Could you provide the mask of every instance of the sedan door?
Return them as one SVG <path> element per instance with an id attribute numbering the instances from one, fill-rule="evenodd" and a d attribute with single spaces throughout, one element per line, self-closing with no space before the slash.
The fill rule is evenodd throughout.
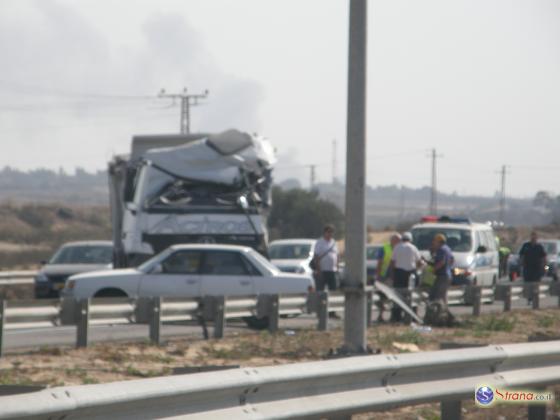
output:
<path id="1" fill-rule="evenodd" d="M 143 276 L 139 294 L 141 296 L 187 297 L 193 297 L 200 296 L 201 278 L 199 273 L 202 259 L 202 252 L 197 250 L 179 250 L 171 254 L 156 267 L 154 271 Z"/>
<path id="2" fill-rule="evenodd" d="M 247 265 L 238 251 L 209 250 L 204 252 L 201 274 L 201 295 L 228 296 L 254 295 L 254 281 Z"/>

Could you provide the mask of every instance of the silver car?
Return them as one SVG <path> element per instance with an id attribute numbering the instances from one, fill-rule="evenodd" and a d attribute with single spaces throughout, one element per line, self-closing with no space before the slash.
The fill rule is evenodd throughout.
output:
<path id="1" fill-rule="evenodd" d="M 68 242 L 60 247 L 49 261 L 44 264 L 34 279 L 35 287 L 35 294 L 36 298 L 53 298 L 58 297 L 61 289 L 63 288 L 68 277 L 75 274 L 99 270 L 105 270 L 112 267 L 113 249 L 112 241 L 92 241 Z"/>
<path id="2" fill-rule="evenodd" d="M 272 263 L 282 271 L 303 274 L 312 274 L 309 264 L 313 256 L 314 247 L 316 239 L 285 239 L 270 242 L 268 253 Z"/>

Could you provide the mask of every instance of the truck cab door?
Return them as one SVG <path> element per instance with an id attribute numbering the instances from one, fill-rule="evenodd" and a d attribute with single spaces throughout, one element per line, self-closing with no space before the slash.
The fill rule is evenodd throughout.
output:
<path id="1" fill-rule="evenodd" d="M 143 276 L 140 286 L 139 296 L 189 297 L 195 297 L 200 296 L 201 278 L 199 273 L 201 262 L 201 252 L 197 250 L 178 250 L 170 255 L 164 260 L 150 273 Z"/>

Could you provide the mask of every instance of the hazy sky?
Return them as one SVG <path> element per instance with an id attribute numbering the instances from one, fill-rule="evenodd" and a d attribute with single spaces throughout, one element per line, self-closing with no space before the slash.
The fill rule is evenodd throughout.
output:
<path id="1" fill-rule="evenodd" d="M 348 0 L 1 0 L 0 7 L 0 132 L 2 149 L 0 164 L 25 169 L 40 167 L 101 169 L 113 153 L 127 152 L 132 134 L 175 132 L 179 129 L 179 111 L 169 100 L 153 99 L 161 87 L 174 92 L 186 86 L 195 93 L 209 88 L 211 94 L 205 105 L 193 109 L 193 130 L 216 131 L 232 127 L 268 136 L 277 148 L 281 159 L 275 175 L 279 179 L 298 175 L 307 182 L 310 171 L 302 165 L 317 164 L 317 181 L 331 181 L 332 140 L 338 139 L 337 176 L 344 175 Z M 448 192 L 494 194 L 500 181 L 496 172 L 503 164 L 511 164 L 507 192 L 517 196 L 531 196 L 539 188 L 560 193 L 560 48 L 560 3 L 556 0 L 369 0 L 368 180 L 371 185 L 403 184 L 420 187 L 430 182 L 430 165 L 426 150 L 436 147 L 439 154 L 439 188 Z"/>

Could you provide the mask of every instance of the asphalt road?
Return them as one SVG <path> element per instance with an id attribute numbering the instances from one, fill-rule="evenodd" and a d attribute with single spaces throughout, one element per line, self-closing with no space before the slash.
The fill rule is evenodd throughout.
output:
<path id="1" fill-rule="evenodd" d="M 44 346 L 74 346 L 76 337 L 76 328 L 72 326 L 63 326 L 59 327 L 9 330 L 4 330 L 3 348 L 4 352 L 14 352 L 38 348 Z M 90 326 L 89 333 L 89 339 L 90 343 L 122 341 L 146 341 L 148 337 L 148 327 L 144 325 L 127 324 L 127 325 Z M 195 325 L 174 325 L 162 326 L 162 337 L 167 338 L 178 338 L 182 337 L 203 338 L 201 326 Z M 314 315 L 303 315 L 296 318 L 280 319 L 280 328 L 286 333 L 291 330 L 308 329 L 316 328 L 317 320 Z M 250 332 L 241 321 L 229 320 L 226 329 L 226 335 L 245 334 Z M 481 313 L 499 313 L 503 311 L 503 302 L 496 301 L 492 304 L 484 304 L 481 309 Z M 555 308 L 559 306 L 557 297 L 545 297 L 541 302 L 541 308 Z M 472 306 L 451 306 L 451 311 L 456 315 L 468 315 L 472 313 Z M 520 299 L 512 302 L 513 309 L 529 308 L 526 299 Z M 338 328 L 342 326 L 342 319 L 329 319 L 329 328 Z M 374 309 L 373 319 L 377 319 L 377 313 Z M 212 334 L 212 327 L 209 325 L 209 333 Z M 389 314 L 385 313 L 385 319 L 389 318 Z"/>

